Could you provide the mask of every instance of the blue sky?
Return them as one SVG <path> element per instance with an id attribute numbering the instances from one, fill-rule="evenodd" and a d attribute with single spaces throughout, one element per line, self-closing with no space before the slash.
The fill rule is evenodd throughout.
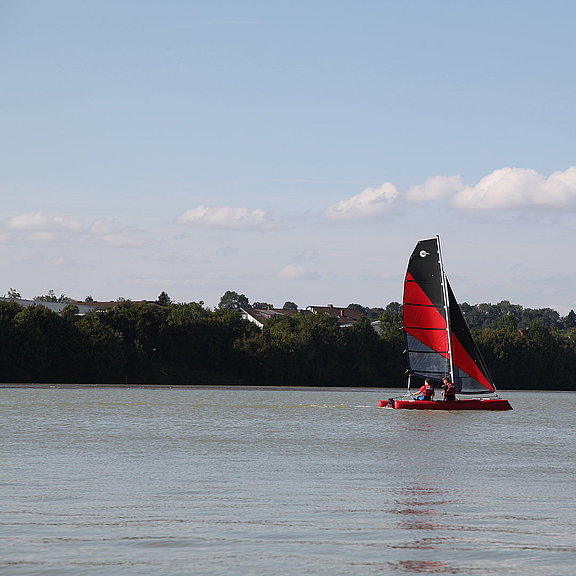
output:
<path id="1" fill-rule="evenodd" d="M 576 270 L 572 255 L 576 228 L 576 33 L 576 2 L 565 1 L 331 0 L 292 1 L 0 0 L 0 295 L 12 288 L 29 298 L 52 291 L 81 300 L 90 295 L 99 300 L 154 299 L 164 290 L 177 302 L 201 301 L 213 308 L 227 289 L 279 306 L 290 300 L 301 306 L 358 303 L 372 308 L 400 300 L 407 259 L 417 240 L 440 234 L 446 269 L 458 299 L 471 303 L 509 301 L 531 308 L 551 307 L 563 314 L 576 307 Z"/>

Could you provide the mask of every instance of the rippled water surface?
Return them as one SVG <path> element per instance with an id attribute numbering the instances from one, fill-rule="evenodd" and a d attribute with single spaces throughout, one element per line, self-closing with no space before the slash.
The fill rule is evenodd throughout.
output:
<path id="1" fill-rule="evenodd" d="M 8 575 L 215 575 L 302 576 L 446 574 L 466 575 L 573 576 L 576 564 L 576 435 L 574 427 L 576 393 L 505 393 L 515 408 L 510 413 L 397 411 L 378 408 L 378 402 L 399 391 L 341 390 L 0 389 L 0 573 Z"/>

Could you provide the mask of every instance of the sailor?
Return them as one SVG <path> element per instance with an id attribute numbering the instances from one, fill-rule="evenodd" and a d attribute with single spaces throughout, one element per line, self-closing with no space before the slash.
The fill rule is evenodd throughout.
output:
<path id="1" fill-rule="evenodd" d="M 443 391 L 442 396 L 444 401 L 452 401 L 456 400 L 456 389 L 455 384 L 451 382 L 449 378 L 445 377 L 443 380 L 443 387 L 442 385 Z"/>
<path id="2" fill-rule="evenodd" d="M 426 378 L 423 386 L 420 388 L 416 394 L 416 400 L 432 400 L 434 396 L 434 389 L 433 385 L 430 380 L 431 379 Z"/>

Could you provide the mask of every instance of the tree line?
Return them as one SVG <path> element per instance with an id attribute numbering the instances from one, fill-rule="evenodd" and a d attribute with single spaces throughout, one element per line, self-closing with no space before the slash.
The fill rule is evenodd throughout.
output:
<path id="1" fill-rule="evenodd" d="M 156 302 L 134 302 L 127 300 L 108 310 L 81 315 L 72 302 L 58 314 L 41 305 L 22 307 L 14 301 L 0 301 L 0 382 L 212 384 L 405 387 L 406 381 L 401 306 L 394 302 L 381 309 L 367 309 L 362 320 L 347 328 L 340 328 L 335 318 L 324 314 L 309 315 L 299 314 L 274 316 L 262 329 L 242 317 L 230 299 L 223 299 L 216 309 L 207 308 L 202 302 L 173 303 L 164 292 Z M 567 317 L 548 322 L 539 317 L 525 326 L 528 315 L 514 316 L 525 309 L 504 310 L 506 306 L 495 305 L 501 313 L 496 320 L 483 309 L 466 309 L 466 317 L 477 312 L 492 324 L 472 329 L 498 387 L 504 389 L 547 389 L 576 390 L 576 329 Z M 377 310 L 378 331 L 370 324 Z"/>

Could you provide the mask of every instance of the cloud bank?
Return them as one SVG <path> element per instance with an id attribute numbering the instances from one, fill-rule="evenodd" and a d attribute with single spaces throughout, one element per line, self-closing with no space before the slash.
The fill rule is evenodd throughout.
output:
<path id="1" fill-rule="evenodd" d="M 50 232 L 61 231 L 63 230 L 76 232 L 82 228 L 82 223 L 78 220 L 64 216 L 50 216 L 39 211 L 37 212 L 27 213 L 14 216 L 8 220 L 7 225 L 9 229 L 17 231 L 27 231 Z"/>
<path id="2" fill-rule="evenodd" d="M 215 208 L 206 207 L 201 205 L 186 211 L 176 218 L 177 223 L 188 226 L 200 226 L 212 228 L 243 229 L 260 229 L 272 227 L 274 223 L 272 218 L 266 211 L 258 209 L 253 210 L 243 207 L 234 207 L 226 206 Z"/>
<path id="3" fill-rule="evenodd" d="M 576 210 L 576 165 L 563 172 L 559 171 L 553 173 L 547 178 L 532 169 L 510 168 L 499 169 L 481 179 L 475 186 L 465 187 L 454 196 L 452 202 L 455 207 L 470 210 L 511 210 L 532 207 L 555 210 Z"/>
<path id="4" fill-rule="evenodd" d="M 67 216 L 47 214 L 41 211 L 18 214 L 6 220 L 5 227 L 9 232 L 1 235 L 0 239 L 4 242 L 16 241 L 21 242 L 44 242 L 89 243 L 94 241 L 107 244 L 116 247 L 138 247 L 148 245 L 151 239 L 145 237 L 143 231 L 128 227 L 115 219 L 100 219 L 90 223 Z"/>
<path id="5" fill-rule="evenodd" d="M 402 193 L 398 192 L 396 186 L 388 182 L 377 188 L 367 188 L 359 194 L 338 202 L 328 207 L 323 214 L 324 218 L 340 220 L 353 220 L 375 218 L 389 212 L 402 203 L 420 203 L 443 202 L 455 209 L 473 212 L 532 210 L 536 208 L 541 211 L 576 211 L 576 165 L 564 171 L 557 171 L 546 177 L 531 169 L 508 167 L 496 170 L 484 177 L 474 185 L 466 185 L 460 176 L 435 176 L 428 179 L 425 183 L 412 186 Z"/>
<path id="6" fill-rule="evenodd" d="M 442 208 L 481 214 L 537 212 L 541 214 L 576 212 L 576 165 L 545 176 L 532 169 L 509 167 L 498 169 L 483 177 L 475 184 L 465 184 L 460 176 L 434 176 L 401 192 L 392 182 L 386 182 L 380 186 L 366 188 L 359 193 L 328 206 L 321 215 L 326 219 L 340 221 L 357 221 L 381 218 L 400 212 L 408 206 L 437 204 Z M 0 243 L 25 242 L 69 242 L 98 243 L 116 247 L 138 248 L 156 242 L 153 233 L 131 227 L 115 219 L 98 219 L 90 222 L 67 215 L 51 215 L 39 210 L 7 217 L 0 232 Z M 231 206 L 211 207 L 199 205 L 178 215 L 173 223 L 181 226 L 237 230 L 263 230 L 278 229 L 278 224 L 268 211 Z M 306 276 L 307 272 L 298 266 L 285 268 L 280 277 L 287 279 Z"/>

